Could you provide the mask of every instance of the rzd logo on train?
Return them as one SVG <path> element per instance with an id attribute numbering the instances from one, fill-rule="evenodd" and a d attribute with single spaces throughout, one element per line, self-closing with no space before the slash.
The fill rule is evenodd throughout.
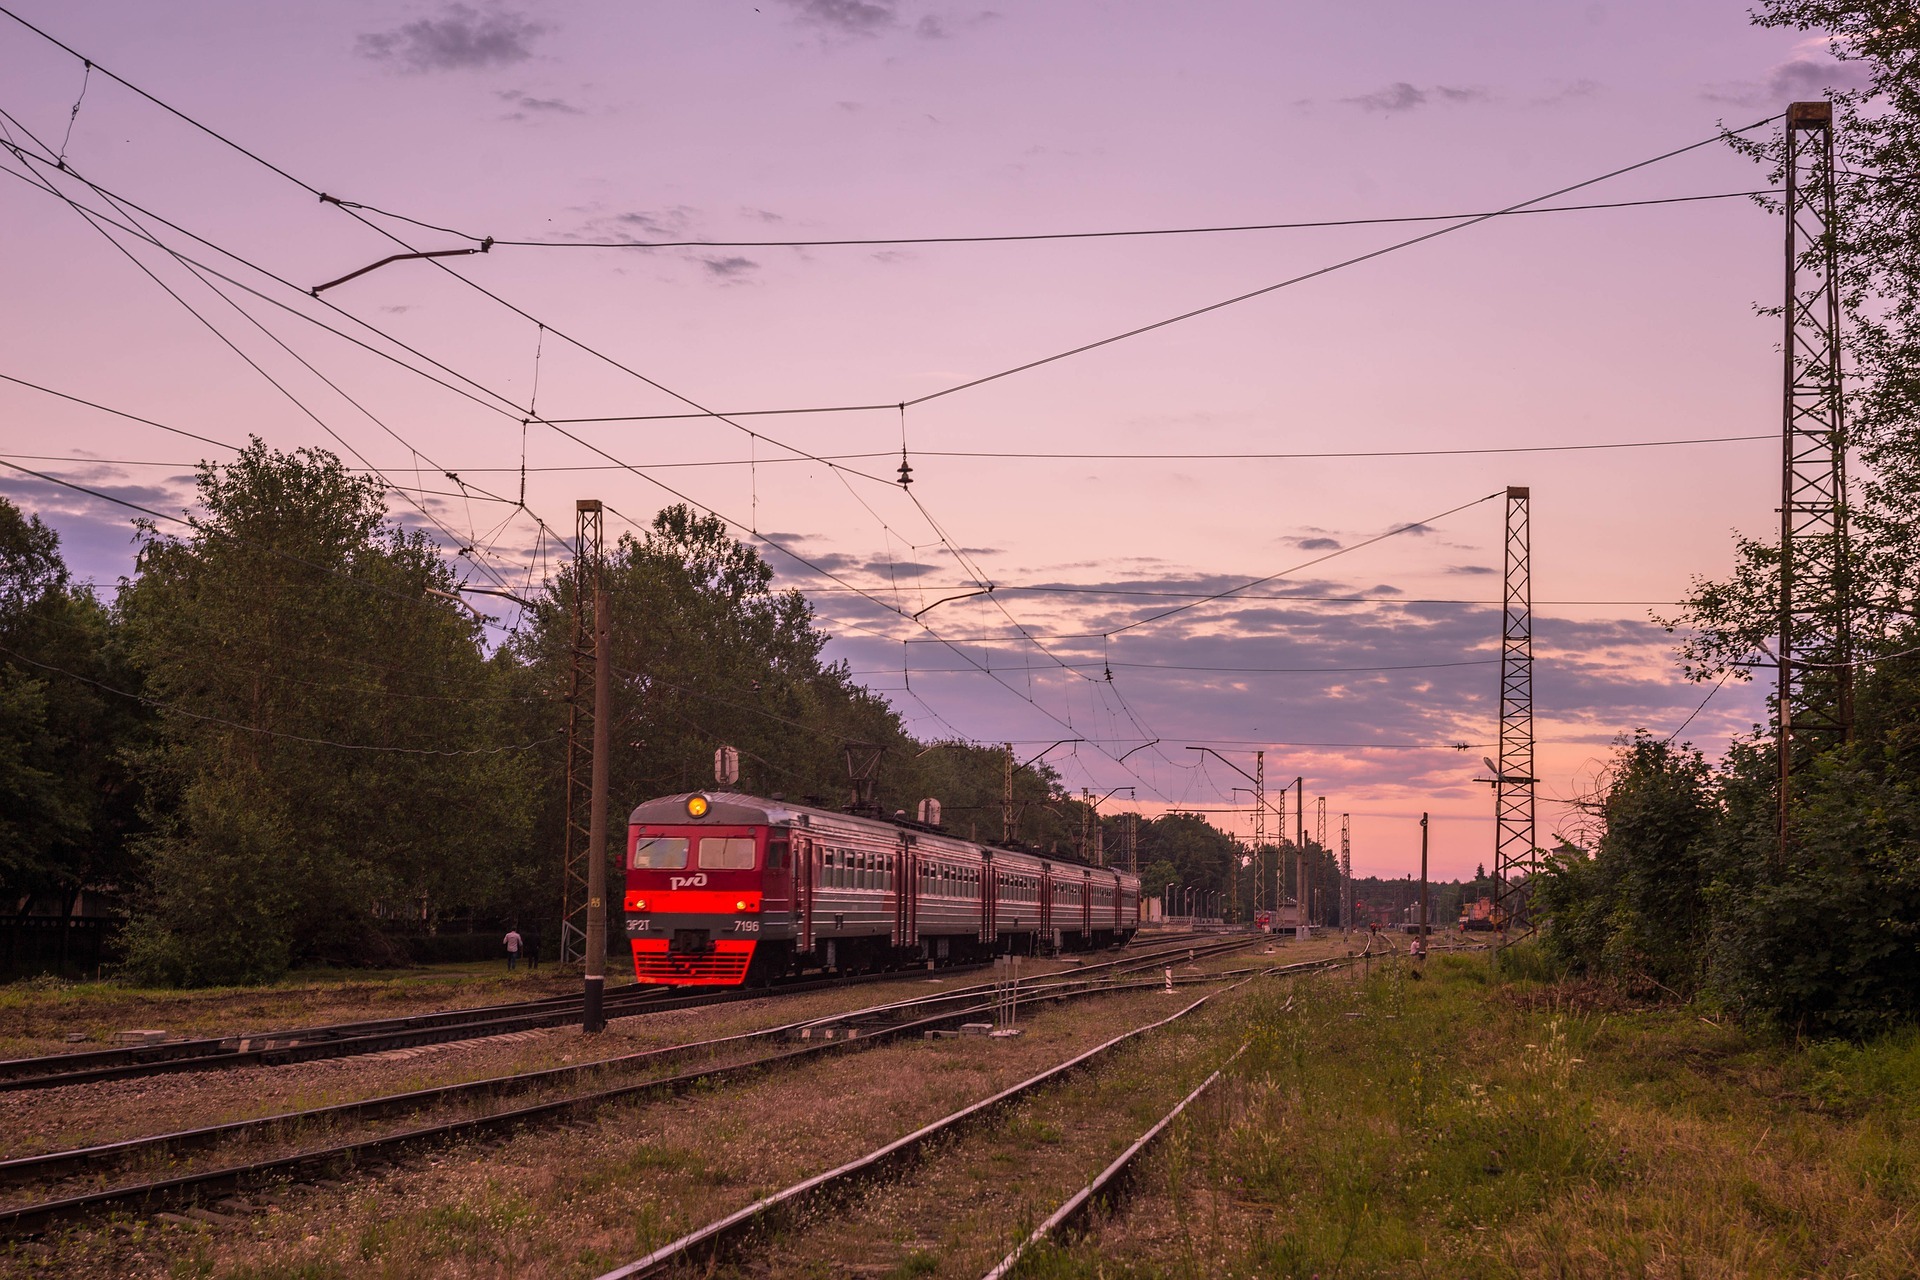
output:
<path id="1" fill-rule="evenodd" d="M 675 889 L 704 887 L 707 883 L 707 877 L 703 873 L 684 877 L 678 876 L 670 877 L 670 888 Z"/>

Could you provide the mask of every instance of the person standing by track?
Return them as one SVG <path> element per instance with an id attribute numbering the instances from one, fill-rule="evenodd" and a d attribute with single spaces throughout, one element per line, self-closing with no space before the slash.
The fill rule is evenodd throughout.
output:
<path id="1" fill-rule="evenodd" d="M 507 966 L 510 973 L 515 969 L 517 960 L 522 948 L 523 940 L 521 935 L 516 928 L 510 927 L 503 940 L 507 955 Z"/>

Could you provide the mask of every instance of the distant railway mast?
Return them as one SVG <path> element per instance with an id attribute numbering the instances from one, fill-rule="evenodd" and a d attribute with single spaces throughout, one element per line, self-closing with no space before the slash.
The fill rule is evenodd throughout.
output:
<path id="1" fill-rule="evenodd" d="M 1831 102 L 1791 103 L 1784 130 L 1785 242 L 1783 433 L 1777 688 L 1778 854 L 1783 866 L 1790 844 L 1793 778 L 1815 754 L 1850 740 L 1852 727 L 1850 588 L 1835 177 Z"/>
<path id="2" fill-rule="evenodd" d="M 1316 799 L 1316 856 L 1324 855 L 1328 852 L 1327 837 L 1327 817 L 1326 798 L 1319 795 Z M 1322 892 L 1315 917 L 1321 923 L 1325 924 L 1325 896 Z"/>
<path id="3" fill-rule="evenodd" d="M 1256 914 L 1264 908 L 1265 894 L 1264 867 L 1267 842 L 1266 803 L 1264 780 L 1264 750 L 1255 750 L 1254 796 L 1254 822 L 1253 849 L 1255 898 L 1254 907 Z"/>
<path id="4" fill-rule="evenodd" d="M 1350 932 L 1354 926 L 1356 908 L 1351 851 L 1351 827 L 1350 814 L 1342 813 L 1341 818 L 1341 858 L 1343 885 L 1343 926 Z"/>
<path id="5" fill-rule="evenodd" d="M 1535 751 L 1532 688 L 1532 620 L 1530 570 L 1530 488 L 1517 486 L 1507 488 L 1503 621 L 1497 761 L 1494 782 L 1496 809 L 1495 887 L 1501 921 L 1511 920 L 1517 913 L 1522 891 L 1517 883 L 1538 867 L 1535 797 Z"/>

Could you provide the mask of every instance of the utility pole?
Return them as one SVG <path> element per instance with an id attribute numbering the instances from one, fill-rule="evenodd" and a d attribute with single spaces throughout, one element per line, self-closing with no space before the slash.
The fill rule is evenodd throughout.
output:
<path id="1" fill-rule="evenodd" d="M 1535 798 L 1535 748 L 1531 675 L 1533 662 L 1530 569 L 1530 488 L 1515 486 L 1507 489 L 1503 627 L 1501 657 L 1498 764 L 1495 769 L 1496 830 L 1495 885 L 1501 922 L 1510 920 L 1522 897 L 1521 883 L 1538 868 Z"/>
<path id="2" fill-rule="evenodd" d="M 1130 873 L 1137 875 L 1139 871 L 1137 856 L 1137 814 L 1131 812 L 1127 813 L 1126 843 L 1127 868 Z"/>
<path id="3" fill-rule="evenodd" d="M 1012 838 L 1014 815 L 1013 801 L 1014 767 L 1013 743 L 1005 743 L 1005 762 L 1003 792 L 1003 842 L 1011 842 Z"/>
<path id="4" fill-rule="evenodd" d="M 1082 817 L 1079 836 L 1076 851 L 1080 861 L 1085 862 L 1087 857 L 1088 847 L 1088 822 L 1091 809 L 1091 798 L 1090 789 L 1083 788 L 1083 798 Z"/>
<path id="5" fill-rule="evenodd" d="M 1777 871 L 1783 869 L 1791 846 L 1792 781 L 1813 755 L 1851 739 L 1853 713 L 1850 663 L 1850 559 L 1848 537 L 1832 103 L 1820 101 L 1790 104 L 1785 124 L 1785 338 L 1777 719 L 1778 815 Z"/>
<path id="6" fill-rule="evenodd" d="M 591 860 L 603 856 L 602 847 L 591 840 L 592 777 L 600 754 L 593 747 L 599 739 L 596 711 L 597 674 L 589 668 L 595 663 L 599 628 L 594 613 L 603 562 L 603 512 L 600 500 L 577 500 L 572 589 L 572 618 L 567 713 L 560 944 L 560 963 L 569 964 L 584 960 Z"/>
<path id="7" fill-rule="evenodd" d="M 1428 814 L 1423 812 L 1420 822 L 1421 834 L 1421 874 L 1419 896 L 1419 923 L 1418 942 L 1419 954 L 1425 955 L 1428 929 L 1429 886 L 1428 881 L 1428 833 L 1429 825 Z"/>
<path id="8" fill-rule="evenodd" d="M 1350 833 L 1350 814 L 1342 813 L 1341 818 L 1341 846 L 1340 857 L 1342 884 L 1342 903 L 1341 914 L 1343 930 L 1350 934 L 1353 922 L 1353 894 Z"/>
<path id="9" fill-rule="evenodd" d="M 1253 848 L 1255 897 L 1254 908 L 1256 913 L 1260 910 L 1264 892 L 1264 857 L 1267 844 L 1266 803 L 1264 784 L 1264 750 L 1256 750 L 1254 785 L 1255 806 Z"/>
<path id="10" fill-rule="evenodd" d="M 582 1028 L 587 1034 L 604 1031 L 603 1000 L 607 947 L 606 926 L 608 793 L 609 787 L 612 653 L 608 594 L 603 584 L 596 585 L 594 599 L 595 631 L 594 749 L 591 782 L 588 889 Z M 596 579 L 602 577 L 596 564 Z"/>
<path id="11" fill-rule="evenodd" d="M 1274 880 L 1275 890 L 1273 897 L 1274 922 L 1277 929 L 1279 922 L 1279 914 L 1284 907 L 1285 899 L 1284 885 L 1286 878 L 1286 859 L 1283 846 L 1286 840 L 1286 812 L 1287 790 L 1284 786 L 1278 791 L 1278 801 L 1274 809 L 1277 820 L 1275 831 L 1276 849 Z"/>
<path id="12" fill-rule="evenodd" d="M 1295 789 L 1296 829 L 1296 939 L 1304 941 L 1311 939 L 1311 927 L 1308 916 L 1310 899 L 1309 876 L 1305 838 L 1305 814 L 1302 776 L 1296 778 Z"/>

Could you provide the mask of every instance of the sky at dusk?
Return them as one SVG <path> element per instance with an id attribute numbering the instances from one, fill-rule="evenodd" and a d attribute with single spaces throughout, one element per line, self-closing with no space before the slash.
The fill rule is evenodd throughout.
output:
<path id="1" fill-rule="evenodd" d="M 1492 803 L 1480 759 L 1494 744 L 1504 497 L 1509 484 L 1532 488 L 1542 840 L 1562 825 L 1623 730 L 1673 731 L 1701 704 L 1652 615 L 1731 563 L 1732 532 L 1765 533 L 1777 498 L 1778 367 L 1779 221 L 1746 198 L 1501 217 L 1116 343 L 969 387 L 975 380 L 1334 265 L 1450 224 L 1435 222 L 972 244 L 583 248 L 583 242 L 882 240 L 1373 219 L 1492 212 L 1758 121 L 1848 80 L 1817 42 L 1751 27 L 1741 3 L 1028 3 L 991 9 L 889 0 L 287 5 L 6 0 L 19 17 L 285 172 L 278 174 L 0 16 L 0 105 L 12 145 L 69 169 L 0 152 L 0 373 L 219 441 L 325 446 L 392 482 L 394 514 L 471 553 L 474 582 L 527 590 L 563 555 L 533 518 L 570 538 L 576 497 L 603 498 L 614 535 L 681 497 L 725 516 L 817 610 L 833 656 L 890 699 L 916 734 L 1046 747 L 1065 784 L 1250 831 L 1233 771 L 1186 748 L 1204 744 L 1306 790 L 1352 818 L 1355 872 L 1399 876 L 1417 867 L 1418 813 L 1431 810 L 1436 875 L 1491 863 Z M 193 464 L 229 451 L 0 381 L 0 457 L 168 512 L 191 504 Z M 128 510 L 13 473 L 0 491 L 57 527 L 75 572 L 108 588 L 132 567 Z M 1547 203 L 1584 204 L 1754 191 L 1765 174 L 1716 143 Z M 1714 753 L 1763 713 L 1758 688 L 1728 685 L 1684 734 Z M 399 251 L 473 247 L 478 237 L 551 243 L 386 267 L 311 298 L 304 291 Z M 79 212 L 35 182 L 161 240 L 259 297 Z M 1715 443 L 1541 453 L 1526 448 L 1743 437 Z M 1149 622 L 1166 609 L 1272 574 L 1260 587 Z M 871 405 L 862 411 L 705 417 L 720 412 Z M 914 484 L 894 484 L 904 440 Z"/>

